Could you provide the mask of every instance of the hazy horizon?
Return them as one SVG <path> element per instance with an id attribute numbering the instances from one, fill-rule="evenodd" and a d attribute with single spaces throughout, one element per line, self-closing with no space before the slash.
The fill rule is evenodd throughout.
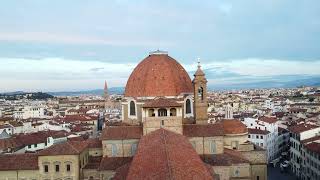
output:
<path id="1" fill-rule="evenodd" d="M 201 59 L 202 66 L 207 76 L 209 87 L 264 86 L 279 87 L 303 83 L 316 84 L 320 82 L 320 35 L 320 1 L 312 0 L 308 1 L 286 0 L 282 1 L 272 0 L 266 0 L 254 2 L 249 0 L 237 1 L 190 1 L 177 2 L 165 1 L 137 1 L 119 0 L 110 2 L 101 0 L 91 1 L 35 0 L 23 1 L 14 0 L 1 2 L 0 10 L 0 92 L 25 91 L 74 91 L 103 88 L 105 79 L 110 87 L 124 87 L 131 72 L 136 65 L 152 51 L 159 49 L 168 51 L 171 56 L 184 66 L 191 78 L 196 68 L 197 57 Z"/>

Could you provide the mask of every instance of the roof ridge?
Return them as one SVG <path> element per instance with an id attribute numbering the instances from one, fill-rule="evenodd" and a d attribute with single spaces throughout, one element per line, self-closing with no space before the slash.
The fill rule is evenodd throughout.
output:
<path id="1" fill-rule="evenodd" d="M 69 140 L 68 143 L 72 148 L 73 149 L 78 153 L 80 153 L 80 151 L 76 150 L 78 149 L 74 147 L 72 143 L 71 144 Z M 75 140 L 75 142 L 76 142 L 76 141 Z"/>
<path id="2" fill-rule="evenodd" d="M 161 139 L 163 140 L 164 144 L 166 157 L 167 161 L 166 161 L 167 163 L 166 164 L 168 168 L 169 175 L 169 179 L 173 179 L 173 174 L 171 170 L 171 166 L 169 160 L 169 154 L 168 152 L 166 138 L 164 137 L 166 137 L 164 129 L 161 128 L 162 134 Z"/>

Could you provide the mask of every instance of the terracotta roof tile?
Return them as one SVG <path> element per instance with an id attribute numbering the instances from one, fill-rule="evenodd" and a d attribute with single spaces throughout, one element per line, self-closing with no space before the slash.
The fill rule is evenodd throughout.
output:
<path id="1" fill-rule="evenodd" d="M 0 155 L 0 171 L 11 170 L 38 170 L 38 156 L 35 154 L 12 154 L 10 155 Z"/>
<path id="2" fill-rule="evenodd" d="M 112 140 L 129 139 L 139 139 L 141 138 L 143 134 L 143 130 L 142 126 L 112 126 L 108 127 L 105 127 L 102 132 L 101 139 L 104 140 Z"/>
<path id="3" fill-rule="evenodd" d="M 127 174 L 128 174 L 131 163 L 132 162 L 128 163 L 127 163 L 120 167 L 116 169 L 116 172 L 113 178 L 111 179 L 114 180 L 126 180 Z"/>
<path id="4" fill-rule="evenodd" d="M 204 124 L 206 125 L 198 124 L 184 124 L 183 127 L 183 135 L 187 136 L 188 137 L 207 137 L 218 136 L 222 136 L 224 135 L 222 123 L 218 123 L 214 124 Z"/>
<path id="5" fill-rule="evenodd" d="M 258 129 L 252 128 L 248 128 L 248 133 L 251 134 L 260 134 L 265 135 L 271 133 L 269 131 L 265 130 Z"/>
<path id="6" fill-rule="evenodd" d="M 239 120 L 235 119 L 227 119 L 229 120 L 224 120 L 222 121 L 224 132 L 224 134 L 240 134 L 247 133 L 248 131 L 247 127 Z"/>
<path id="7" fill-rule="evenodd" d="M 182 93 L 193 93 L 193 88 L 191 80 L 188 74 L 182 66 L 174 59 L 166 54 L 160 55 L 150 55 L 147 57 L 136 66 L 129 78 L 126 85 L 125 92 L 125 97 L 142 97 L 149 96 L 153 97 L 162 96 L 176 96 Z"/>
<path id="8" fill-rule="evenodd" d="M 318 128 L 320 127 L 316 125 L 314 125 L 303 123 L 301 124 L 295 125 L 294 126 L 290 126 L 288 129 L 289 131 L 295 133 L 299 133 L 313 129 Z"/>
<path id="9" fill-rule="evenodd" d="M 179 180 L 198 179 L 213 179 L 209 171 L 185 136 L 178 134 L 172 132 L 164 129 L 159 129 L 152 132 L 141 138 L 136 155 L 134 157 L 130 167 L 129 172 L 126 178 L 127 180 L 136 179 L 175 179 Z"/>
<path id="10" fill-rule="evenodd" d="M 86 140 L 88 145 L 88 148 L 102 148 L 102 141 L 100 139 L 96 138 L 90 138 Z"/>
<path id="11" fill-rule="evenodd" d="M 39 156 L 44 156 L 61 155 L 77 155 L 84 151 L 87 147 L 87 143 L 82 141 L 66 141 L 68 142 L 53 145 L 48 148 L 43 150 L 38 153 Z"/>
<path id="12" fill-rule="evenodd" d="M 306 145 L 305 144 L 305 148 L 309 150 L 318 154 L 320 154 L 320 143 L 318 142 L 314 142 L 310 143 Z"/>
<path id="13" fill-rule="evenodd" d="M 277 118 L 275 117 L 271 117 L 263 116 L 258 118 L 260 119 L 258 120 L 271 124 L 272 123 L 276 123 L 277 122 Z"/>
<path id="14" fill-rule="evenodd" d="M 180 107 L 183 105 L 178 103 L 175 100 L 162 97 L 158 97 L 154 99 L 145 103 L 143 106 L 145 108 L 157 108 L 174 107 Z"/>
<path id="15" fill-rule="evenodd" d="M 250 163 L 249 162 L 241 153 L 237 151 L 224 148 L 224 153 L 222 154 L 204 155 L 201 156 L 201 157 L 204 162 L 209 164 L 213 166 L 230 166 L 234 164 L 246 163 Z"/>
<path id="16" fill-rule="evenodd" d="M 107 170 L 115 170 L 120 167 L 132 161 L 132 157 L 103 157 L 100 164 L 99 169 L 100 171 Z"/>

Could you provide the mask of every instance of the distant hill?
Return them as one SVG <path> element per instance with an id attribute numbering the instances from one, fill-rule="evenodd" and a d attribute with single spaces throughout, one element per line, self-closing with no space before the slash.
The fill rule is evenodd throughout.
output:
<path id="1" fill-rule="evenodd" d="M 76 91 L 70 91 L 52 92 L 46 92 L 49 94 L 55 96 L 71 96 L 88 95 L 103 95 L 104 91 L 103 89 L 96 89 L 92 90 Z M 123 94 L 124 92 L 124 87 L 112 87 L 108 89 L 109 94 Z"/>
<path id="2" fill-rule="evenodd" d="M 212 85 L 207 88 L 210 90 L 221 90 L 240 89 L 245 89 L 264 88 L 292 88 L 300 86 L 308 86 L 319 87 L 320 85 L 320 77 L 312 77 L 308 78 L 304 78 L 292 80 L 288 80 L 272 81 L 273 80 L 267 81 L 263 81 L 253 82 L 234 84 L 230 84 L 221 86 L 217 85 Z"/>
<path id="3" fill-rule="evenodd" d="M 13 100 L 25 99 L 38 100 L 42 100 L 52 98 L 54 98 L 54 96 L 46 93 L 38 92 L 31 92 L 15 91 L 17 92 L 12 92 L 4 93 L 0 94 L 0 99 Z"/>

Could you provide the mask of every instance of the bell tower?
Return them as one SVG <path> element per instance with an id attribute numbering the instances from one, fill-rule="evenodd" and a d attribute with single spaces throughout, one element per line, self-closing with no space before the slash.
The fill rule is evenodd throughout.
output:
<path id="1" fill-rule="evenodd" d="M 198 67 L 196 72 L 195 72 L 193 81 L 192 81 L 194 89 L 194 115 L 196 124 L 207 124 L 208 122 L 208 116 L 207 111 L 208 107 L 207 98 L 207 81 L 204 73 L 201 69 L 201 67 L 199 59 L 198 60 Z"/>
<path id="2" fill-rule="evenodd" d="M 104 96 L 105 100 L 108 100 L 109 98 L 108 89 L 107 85 L 107 81 L 105 81 L 104 88 Z"/>

